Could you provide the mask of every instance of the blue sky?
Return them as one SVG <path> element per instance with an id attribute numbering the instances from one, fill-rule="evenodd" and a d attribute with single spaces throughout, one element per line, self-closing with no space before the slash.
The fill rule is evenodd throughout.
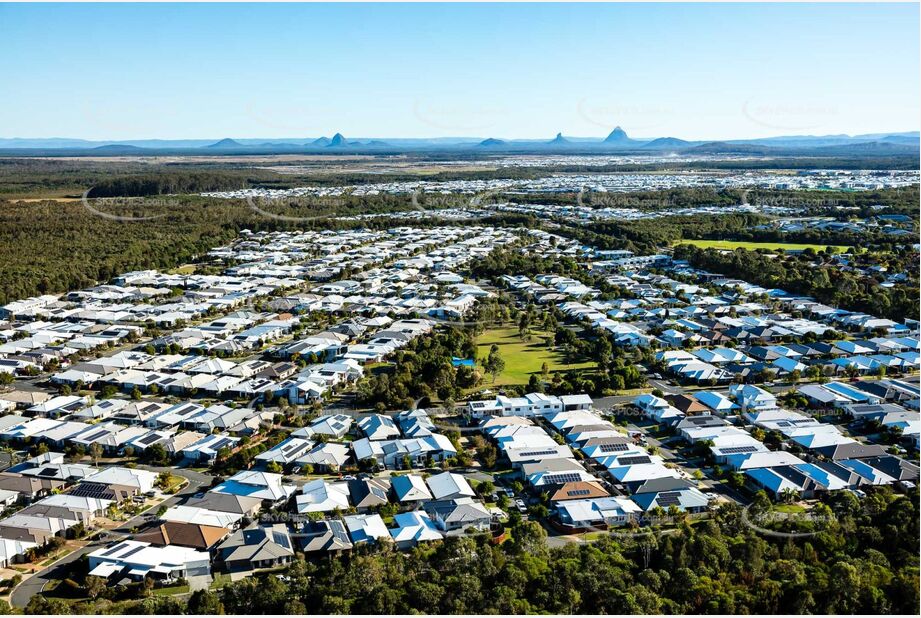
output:
<path id="1" fill-rule="evenodd" d="M 27 5 L 0 4 L 0 137 L 77 137 L 85 139 L 311 137 L 341 132 L 349 137 L 492 136 L 510 138 L 544 138 L 559 132 L 574 136 L 603 136 L 616 124 L 638 137 L 674 136 L 690 139 L 721 139 L 799 134 L 861 133 L 917 130 L 920 98 L 918 4 L 642 5 L 469 4 L 465 5 L 376 4 Z"/>

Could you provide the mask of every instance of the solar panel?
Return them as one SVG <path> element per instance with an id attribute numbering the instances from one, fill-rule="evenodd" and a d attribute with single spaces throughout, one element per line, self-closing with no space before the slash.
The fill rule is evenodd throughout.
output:
<path id="1" fill-rule="evenodd" d="M 588 489 L 577 489 L 575 490 L 566 491 L 568 496 L 576 496 L 589 495 L 592 491 Z"/>
<path id="2" fill-rule="evenodd" d="M 628 465 L 643 464 L 650 463 L 651 459 L 647 456 L 633 456 L 629 457 L 624 457 L 618 460 L 618 464 L 623 465 Z"/>
<path id="3" fill-rule="evenodd" d="M 616 444 L 604 444 L 600 446 L 600 451 L 604 453 L 617 452 L 623 452 L 629 450 L 629 445 L 625 443 L 620 443 Z"/>
<path id="4" fill-rule="evenodd" d="M 288 549 L 290 549 L 289 541 L 287 536 L 277 532 L 272 531 L 272 534 L 274 542 L 279 545 Z"/>
<path id="5" fill-rule="evenodd" d="M 664 492 L 659 494 L 656 500 L 659 506 L 665 506 L 680 505 L 680 501 L 679 499 L 680 493 L 676 492 Z"/>
<path id="6" fill-rule="evenodd" d="M 547 455 L 551 455 L 557 453 L 557 449 L 544 449 L 546 450 L 530 451 L 526 451 L 521 453 L 522 456 L 526 456 L 528 457 L 532 456 Z"/>
<path id="7" fill-rule="evenodd" d="M 577 473 L 565 473 L 561 474 L 546 475 L 545 480 L 551 484 L 560 484 L 570 482 L 577 482 L 581 480 L 581 476 Z"/>
<path id="8" fill-rule="evenodd" d="M 147 446 L 160 439 L 160 436 L 156 434 L 150 434 L 139 439 L 139 442 L 145 446 Z"/>
<path id="9" fill-rule="evenodd" d="M 107 435 L 110 433 L 107 429 L 92 433 L 90 436 L 85 436 L 82 440 L 86 442 L 92 442 L 103 436 Z"/>
<path id="10" fill-rule="evenodd" d="M 118 543 L 110 548 L 104 552 L 101 556 L 108 556 L 122 548 L 126 543 L 125 541 Z"/>
<path id="11" fill-rule="evenodd" d="M 727 455 L 732 454 L 752 453 L 757 451 L 757 447 L 753 446 L 741 446 L 737 447 L 730 447 L 722 449 L 722 453 Z"/>
<path id="12" fill-rule="evenodd" d="M 123 559 L 127 558 L 145 549 L 146 547 L 142 545 L 133 548 L 122 556 L 119 558 Z"/>
<path id="13" fill-rule="evenodd" d="M 76 496 L 106 499 L 114 498 L 115 493 L 104 484 L 89 482 L 82 482 L 73 489 L 71 493 Z"/>
<path id="14" fill-rule="evenodd" d="M 225 446 L 232 443 L 231 439 L 226 438 L 222 438 L 209 447 L 215 450 L 219 450 Z"/>

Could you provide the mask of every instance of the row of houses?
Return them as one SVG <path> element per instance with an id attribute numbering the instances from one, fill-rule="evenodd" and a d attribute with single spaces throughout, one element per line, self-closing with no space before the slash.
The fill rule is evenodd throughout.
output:
<path id="1" fill-rule="evenodd" d="M 357 430 L 362 437 L 346 442 L 340 442 L 352 429 L 354 419 L 347 415 L 326 415 L 313 420 L 308 426 L 294 431 L 287 439 L 256 457 L 256 461 L 266 464 L 273 462 L 283 467 L 291 468 L 309 465 L 314 469 L 336 471 L 351 461 L 369 468 L 400 469 L 435 465 L 457 456 L 457 449 L 446 436 L 438 432 L 432 420 L 424 410 L 410 410 L 391 416 L 375 414 L 365 416 L 359 420 Z"/>
<path id="2" fill-rule="evenodd" d="M 743 473 L 756 485 L 778 496 L 784 489 L 794 489 L 800 496 L 811 497 L 824 491 L 842 489 L 856 489 L 865 484 L 884 484 L 918 480 L 918 467 L 896 456 L 888 454 L 880 445 L 863 443 L 843 434 L 837 426 L 794 411 L 781 409 L 773 395 L 753 385 L 732 385 L 727 396 L 720 393 L 703 392 L 675 397 L 671 402 L 654 395 L 640 395 L 633 404 L 651 419 L 668 425 L 689 443 L 706 445 L 716 463 Z M 772 450 L 745 428 L 743 424 L 750 424 L 766 432 L 775 432 L 783 438 L 784 444 L 804 454 L 805 460 L 789 449 Z M 792 475 L 801 480 L 798 488 L 794 488 L 789 479 Z"/>
<path id="3" fill-rule="evenodd" d="M 0 473 L 0 500 L 6 509 L 25 505 L 0 521 L 0 567 L 6 567 L 27 558 L 30 552 L 43 550 L 54 538 L 75 536 L 92 527 L 97 518 L 107 515 L 110 508 L 154 491 L 157 474 L 149 471 L 119 467 L 99 469 L 81 464 L 66 463 L 62 453 L 48 452 L 14 465 Z"/>

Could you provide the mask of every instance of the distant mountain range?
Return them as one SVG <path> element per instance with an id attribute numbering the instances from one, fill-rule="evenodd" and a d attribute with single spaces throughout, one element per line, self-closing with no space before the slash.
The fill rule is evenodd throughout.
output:
<path id="1" fill-rule="evenodd" d="M 778 155 L 798 154 L 831 155 L 903 155 L 918 154 L 921 143 L 919 131 L 856 135 L 788 136 L 742 140 L 704 141 L 687 141 L 676 137 L 632 138 L 620 127 L 616 127 L 604 138 L 569 137 L 559 133 L 551 140 L 510 140 L 497 137 L 479 138 L 429 138 L 347 139 L 341 132 L 329 137 L 310 138 L 256 139 L 225 138 L 218 140 L 151 140 L 95 141 L 65 138 L 0 138 L 0 155 L 75 155 L 248 154 L 351 152 L 393 153 L 410 152 L 462 152 L 551 153 L 558 152 L 581 153 L 659 153 Z"/>

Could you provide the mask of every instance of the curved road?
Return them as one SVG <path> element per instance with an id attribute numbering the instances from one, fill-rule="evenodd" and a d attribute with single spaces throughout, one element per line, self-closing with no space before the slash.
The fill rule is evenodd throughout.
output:
<path id="1" fill-rule="evenodd" d="M 13 590 L 10 599 L 10 606 L 23 608 L 27 606 L 32 596 L 41 592 L 50 580 L 65 578 L 68 570 L 67 566 L 81 557 L 124 537 L 128 536 L 133 528 L 141 528 L 156 519 L 147 513 L 142 513 L 114 529 L 108 531 L 106 536 L 68 554 L 51 565 L 32 575 Z M 181 500 L 198 492 L 201 488 L 209 486 L 213 477 L 207 474 L 190 470 L 164 467 L 138 466 L 141 468 L 157 472 L 167 471 L 186 478 L 189 482 L 183 490 L 163 501 L 156 509 L 163 505 L 173 506 Z"/>

